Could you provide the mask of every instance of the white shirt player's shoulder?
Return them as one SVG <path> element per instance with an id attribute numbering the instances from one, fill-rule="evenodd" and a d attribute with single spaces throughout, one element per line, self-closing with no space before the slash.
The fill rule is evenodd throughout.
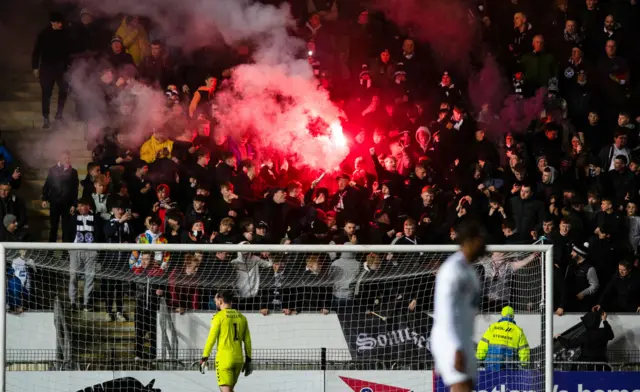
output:
<path id="1" fill-rule="evenodd" d="M 446 261 L 443 263 L 438 272 L 438 277 L 441 277 L 442 280 L 464 280 L 465 274 L 460 273 L 467 270 L 467 262 L 462 252 L 457 252 L 452 255 L 448 257 Z"/>

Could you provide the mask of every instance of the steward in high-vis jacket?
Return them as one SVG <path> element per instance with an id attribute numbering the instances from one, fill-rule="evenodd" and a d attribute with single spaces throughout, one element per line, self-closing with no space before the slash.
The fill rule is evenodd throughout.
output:
<path id="1" fill-rule="evenodd" d="M 507 306 L 502 309 L 502 318 L 488 327 L 477 347 L 476 356 L 478 360 L 485 361 L 485 367 L 487 371 L 498 371 L 502 369 L 516 367 L 514 362 L 519 361 L 521 366 L 525 368 L 530 358 L 530 351 L 527 339 L 523 330 L 514 322 L 514 308 Z"/>

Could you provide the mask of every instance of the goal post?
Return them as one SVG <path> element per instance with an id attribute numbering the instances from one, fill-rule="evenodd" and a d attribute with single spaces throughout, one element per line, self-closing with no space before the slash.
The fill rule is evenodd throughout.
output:
<path id="1" fill-rule="evenodd" d="M 15 298 L 7 294 L 19 280 L 12 269 L 0 279 L 0 304 L 6 308 L 0 321 L 1 349 L 0 392 L 39 390 L 66 370 L 74 370 L 75 377 L 53 383 L 73 391 L 106 382 L 99 377 L 137 376 L 142 385 L 150 382 L 138 376 L 146 371 L 161 390 L 174 390 L 171 372 L 188 371 L 194 376 L 215 307 L 213 296 L 220 289 L 232 290 L 243 313 L 247 314 L 254 341 L 254 362 L 260 377 L 241 378 L 239 383 L 265 390 L 355 390 L 358 379 L 418 392 L 444 391 L 438 382 L 429 348 L 434 281 L 439 265 L 460 247 L 453 245 L 204 245 L 174 244 L 154 245 L 132 244 L 0 243 L 3 265 L 22 270 L 45 304 L 31 298 L 38 321 L 55 312 L 71 333 L 62 340 L 55 334 L 49 347 L 39 348 L 39 338 L 20 346 L 12 338 L 19 334 L 27 341 L 55 325 L 29 324 L 21 318 L 33 312 L 25 305 L 16 310 Z M 479 363 L 479 376 L 493 386 L 513 382 L 521 390 L 553 392 L 553 258 L 551 245 L 488 245 L 486 257 L 474 263 L 483 283 L 483 298 L 474 338 L 477 343 L 488 325 L 498 320 L 503 306 L 511 305 L 532 346 L 529 363 L 510 364 L 511 359 L 492 369 L 490 357 Z M 286 387 L 288 374 L 310 373 L 310 380 Z M 124 291 L 124 315 L 108 292 Z M 17 372 L 23 378 L 34 372 L 29 379 L 33 389 L 15 383 Z M 315 372 L 322 372 L 322 377 L 311 379 Z M 188 277 L 194 268 L 197 280 Z"/>

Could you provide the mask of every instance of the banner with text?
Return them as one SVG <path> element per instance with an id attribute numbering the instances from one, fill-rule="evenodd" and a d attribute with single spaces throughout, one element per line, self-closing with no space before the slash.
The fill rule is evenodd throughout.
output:
<path id="1" fill-rule="evenodd" d="M 554 387 L 553 392 L 640 392 L 640 372 L 565 372 L 555 371 L 554 376 Z M 475 392 L 535 392 L 544 391 L 543 376 L 537 371 L 528 371 L 524 371 L 479 372 Z M 449 391 L 443 384 L 441 378 L 436 375 L 435 380 L 434 391 L 442 392 Z"/>
<path id="2" fill-rule="evenodd" d="M 373 313 L 362 310 L 338 315 L 342 329 L 353 359 L 358 360 L 383 362 L 390 365 L 394 363 L 398 366 L 422 366 L 432 359 L 429 349 L 429 339 L 432 319 L 429 315 L 406 311 L 394 313 L 388 312 Z"/>

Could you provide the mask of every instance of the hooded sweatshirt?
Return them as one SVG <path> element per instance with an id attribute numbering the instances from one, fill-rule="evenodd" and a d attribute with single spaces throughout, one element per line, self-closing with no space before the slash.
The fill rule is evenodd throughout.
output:
<path id="1" fill-rule="evenodd" d="M 333 287 L 333 296 L 338 299 L 345 300 L 353 299 L 354 294 L 353 287 L 358 276 L 361 267 L 360 262 L 357 261 L 354 253 L 342 252 L 341 257 L 337 259 L 331 264 L 330 271 L 331 280 L 334 282 Z M 348 242 L 344 244 L 349 244 Z"/>
<path id="2" fill-rule="evenodd" d="M 236 286 L 239 298 L 250 298 L 254 297 L 258 294 L 260 287 L 260 268 L 270 268 L 274 265 L 271 259 L 266 260 L 255 254 L 238 252 L 237 257 L 229 262 L 235 267 L 236 273 Z M 246 241 L 244 241 L 239 244 L 250 244 Z"/>
<path id="3" fill-rule="evenodd" d="M 572 348 L 581 347 L 581 354 L 578 360 L 586 362 L 607 362 L 607 348 L 608 342 L 614 338 L 614 334 L 610 325 L 606 320 L 602 322 L 604 328 L 600 328 L 601 316 L 601 312 L 590 312 L 581 317 L 581 319 L 586 331 L 578 336 L 572 338 L 568 338 L 561 336 L 559 339 L 562 345 L 568 348 Z"/>
<path id="4" fill-rule="evenodd" d="M 141 147 L 140 152 L 140 158 L 147 163 L 153 163 L 156 159 L 157 153 L 165 148 L 171 153 L 173 146 L 173 141 L 166 139 L 165 141 L 161 142 L 156 139 L 155 136 L 151 136 L 151 138 L 144 143 Z"/>

